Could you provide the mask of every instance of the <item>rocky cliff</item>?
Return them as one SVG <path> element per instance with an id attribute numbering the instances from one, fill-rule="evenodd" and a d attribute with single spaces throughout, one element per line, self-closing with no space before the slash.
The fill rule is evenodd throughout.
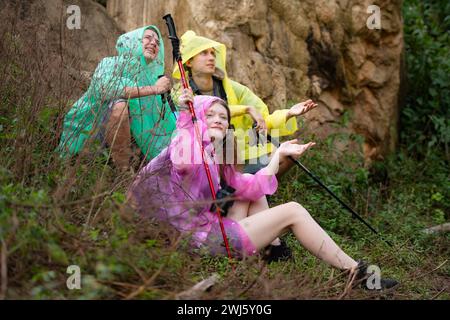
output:
<path id="1" fill-rule="evenodd" d="M 228 49 L 228 70 L 232 78 L 248 86 L 264 99 L 272 110 L 309 98 L 319 101 L 319 107 L 306 116 L 307 129 L 322 138 L 336 132 L 348 134 L 358 133 L 364 137 L 363 149 L 367 160 L 373 160 L 384 156 L 396 147 L 398 132 L 399 99 L 401 90 L 403 38 L 400 0 L 383 1 L 355 0 L 246 0 L 242 1 L 232 0 L 221 2 L 210 0 L 108 0 L 107 9 L 91 0 L 13 0 L 1 1 L 2 31 L 20 35 L 14 39 L 22 41 L 37 60 L 45 60 L 49 81 L 60 85 L 61 79 L 55 76 L 63 70 L 65 75 L 77 79 L 72 83 L 64 81 L 68 88 L 73 87 L 76 97 L 86 84 L 83 75 L 93 71 L 102 57 L 115 54 L 114 46 L 119 33 L 147 24 L 157 24 L 166 36 L 166 27 L 161 17 L 167 13 L 172 13 L 180 35 L 190 28 L 200 34 L 225 43 Z M 69 15 L 66 9 L 71 5 L 78 5 L 81 13 L 81 29 L 69 30 L 66 25 Z M 366 12 L 370 4 L 377 4 L 381 10 L 381 29 L 370 30 L 366 25 L 371 13 Z M 345 140 L 335 144 L 342 153 L 356 146 Z M 168 70 L 171 65 L 170 44 L 166 41 Z"/>
<path id="2" fill-rule="evenodd" d="M 90 75 L 103 57 L 115 54 L 115 44 L 118 37 L 122 32 L 115 21 L 106 13 L 106 8 L 91 0 L 0 0 L 0 18 L 2 23 L 0 28 L 2 39 L 9 39 L 16 45 L 15 52 L 28 62 L 28 72 L 34 72 L 39 71 L 38 81 L 48 82 L 50 87 L 59 87 L 63 83 L 67 90 L 63 90 L 65 95 L 72 87 L 73 98 L 78 97 L 88 84 Z M 73 28 L 75 11 L 69 10 L 71 6 L 77 6 L 79 10 L 78 15 L 80 23 L 78 27 Z"/>
<path id="3" fill-rule="evenodd" d="M 180 35 L 189 28 L 200 34 L 225 43 L 228 49 L 228 70 L 232 78 L 248 86 L 267 102 L 271 109 L 280 108 L 310 97 L 319 101 L 320 107 L 307 115 L 308 128 L 322 137 L 334 132 L 358 133 L 364 137 L 364 152 L 367 160 L 379 158 L 395 149 L 398 135 L 397 130 L 402 63 L 403 41 L 401 1 L 335 0 L 233 0 L 221 2 L 210 0 L 165 0 L 108 0 L 107 10 L 122 29 L 129 30 L 148 23 L 157 24 L 165 34 L 166 28 L 161 18 L 165 13 L 172 13 Z M 373 13 L 367 11 L 371 4 L 379 5 L 381 16 L 381 29 L 368 29 L 367 22 Z M 346 142 L 337 146 L 344 152 L 349 146 Z M 344 127 L 337 125 L 344 123 Z"/>

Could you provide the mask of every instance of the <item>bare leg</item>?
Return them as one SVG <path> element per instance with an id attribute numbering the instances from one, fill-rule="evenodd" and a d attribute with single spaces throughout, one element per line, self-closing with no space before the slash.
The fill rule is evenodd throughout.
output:
<path id="1" fill-rule="evenodd" d="M 131 138 L 129 118 L 128 107 L 126 103 L 122 102 L 114 105 L 108 122 L 106 126 L 106 141 L 110 147 L 113 161 L 118 168 L 122 170 L 128 170 L 130 167 L 130 159 L 132 155 L 131 144 Z"/>
<path id="2" fill-rule="evenodd" d="M 239 221 L 247 217 L 262 211 L 269 209 L 268 203 L 265 196 L 253 202 L 247 201 L 235 201 L 235 202 L 228 212 L 227 217 L 232 219 L 236 221 Z"/>
<path id="3" fill-rule="evenodd" d="M 232 207 L 228 211 L 227 217 L 236 221 L 240 221 L 259 212 L 269 209 L 269 205 L 265 196 L 254 202 L 242 201 L 236 201 Z M 281 244 L 281 240 L 277 237 L 271 244 L 276 246 Z"/>
<path id="4" fill-rule="evenodd" d="M 254 202 L 251 202 L 249 208 L 248 212 L 248 216 L 250 216 L 259 212 L 269 209 L 269 207 L 266 196 L 265 196 Z"/>
<path id="5" fill-rule="evenodd" d="M 333 266 L 340 269 L 355 269 L 358 263 L 345 253 L 337 245 L 309 214 L 307 210 L 297 203 L 291 202 L 255 214 L 240 221 L 239 222 L 259 251 L 270 243 L 276 238 L 286 232 L 290 229 L 302 245 L 309 251 L 317 257 L 323 260 Z"/>
<path id="6" fill-rule="evenodd" d="M 242 220 L 247 217 L 249 213 L 249 209 L 251 202 L 247 201 L 235 201 L 232 207 L 228 209 L 227 217 L 236 221 L 238 221 Z"/>

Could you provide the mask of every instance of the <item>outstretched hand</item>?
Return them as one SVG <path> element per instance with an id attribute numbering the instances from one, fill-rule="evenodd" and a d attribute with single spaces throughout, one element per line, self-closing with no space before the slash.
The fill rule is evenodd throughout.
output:
<path id="1" fill-rule="evenodd" d="M 288 118 L 289 118 L 302 115 L 317 107 L 318 105 L 314 102 L 312 100 L 308 100 L 306 101 L 301 103 L 295 104 L 297 105 L 292 106 L 288 112 Z"/>
<path id="2" fill-rule="evenodd" d="M 286 157 L 291 156 L 295 159 L 299 158 L 301 155 L 316 144 L 315 142 L 310 142 L 306 144 L 298 144 L 298 140 L 294 138 L 294 140 L 287 141 L 281 144 L 277 150 L 281 156 Z"/>

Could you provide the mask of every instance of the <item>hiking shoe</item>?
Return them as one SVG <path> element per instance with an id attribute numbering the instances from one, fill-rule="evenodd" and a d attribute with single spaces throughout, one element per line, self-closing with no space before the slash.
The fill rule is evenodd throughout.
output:
<path id="1" fill-rule="evenodd" d="M 283 261 L 286 261 L 292 258 L 292 252 L 289 247 L 284 240 L 280 241 L 280 245 L 271 245 L 267 246 L 265 252 L 267 253 L 263 256 L 263 260 L 264 260 L 268 263 Z"/>
<path id="2" fill-rule="evenodd" d="M 361 287 L 366 290 L 383 290 L 390 289 L 398 285 L 398 281 L 394 279 L 386 278 L 380 278 L 379 281 L 372 281 L 371 277 L 372 277 L 373 273 L 368 274 L 368 270 L 369 264 L 363 261 L 359 261 L 356 271 L 355 281 L 360 282 L 361 280 Z M 367 281 L 370 280 L 370 282 Z"/>

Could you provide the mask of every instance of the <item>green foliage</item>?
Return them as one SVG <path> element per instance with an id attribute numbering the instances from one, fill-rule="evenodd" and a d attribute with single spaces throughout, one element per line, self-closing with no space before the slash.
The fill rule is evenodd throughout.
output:
<path id="1" fill-rule="evenodd" d="M 328 152 L 318 144 L 316 149 L 310 150 L 302 163 L 336 193 L 338 197 L 348 204 L 395 246 L 391 248 L 359 221 L 351 218 L 351 214 L 301 170 L 293 170 L 281 183 L 276 195 L 270 198 L 271 206 L 293 200 L 302 204 L 339 245 L 354 258 L 365 260 L 380 266 L 385 274 L 398 279 L 402 282 L 401 292 L 411 298 L 430 298 L 434 295 L 427 288 L 434 277 L 443 277 L 441 281 L 448 281 L 450 274 L 450 267 L 446 265 L 426 281 L 414 281 L 414 275 L 431 263 L 437 266 L 445 261 L 450 253 L 450 238 L 449 234 L 428 235 L 423 232 L 424 228 L 448 222 L 450 209 L 450 194 L 449 171 L 442 157 L 430 154 L 420 161 L 407 155 L 407 151 L 403 150 L 381 162 L 375 163 L 370 170 L 364 168 L 362 160 L 345 154 L 335 162 L 326 156 Z M 296 251 L 295 256 L 296 267 L 315 278 L 328 277 L 330 269 L 326 267 L 319 267 L 316 259 L 296 242 L 293 236 L 289 234 L 289 242 Z"/>
<path id="2" fill-rule="evenodd" d="M 95 161 L 85 165 L 90 168 L 88 177 L 80 167 L 78 173 L 85 181 L 73 187 L 76 191 L 68 204 L 61 203 L 54 190 L 65 181 L 66 175 L 58 168 L 55 183 L 49 184 L 43 175 L 36 174 L 26 186 L 19 181 L 9 169 L 0 165 L 0 174 L 0 238 L 8 243 L 10 274 L 15 274 L 11 280 L 8 297 L 42 299 L 100 299 L 123 298 L 133 293 L 148 279 L 155 275 L 153 282 L 133 298 L 151 299 L 174 298 L 174 293 L 182 291 L 215 272 L 228 281 L 220 281 L 213 291 L 205 294 L 205 298 L 237 298 L 306 297 L 329 298 L 338 297 L 344 290 L 345 282 L 343 278 L 336 278 L 336 272 L 306 251 L 290 233 L 285 237 L 294 252 L 294 260 L 269 265 L 263 276 L 258 258 L 236 263 L 237 272 L 232 270 L 226 257 L 216 258 L 205 256 L 201 258 L 187 254 L 186 242 L 177 242 L 173 229 L 164 230 L 163 226 L 135 218 L 126 206 L 124 188 L 115 188 L 113 175 L 107 176 L 104 187 L 115 190 L 103 196 L 101 201 L 90 199 L 101 175 L 94 170 L 103 170 L 104 164 L 97 167 Z M 302 171 L 294 169 L 280 181 L 279 191 L 269 199 L 272 206 L 295 200 L 303 205 L 342 248 L 353 257 L 366 260 L 381 266 L 383 272 L 402 281 L 401 298 L 432 298 L 436 293 L 431 282 L 435 274 L 414 281 L 414 274 L 430 271 L 449 256 L 450 238 L 446 235 L 431 236 L 421 233 L 422 229 L 448 220 L 450 189 L 445 161 L 440 156 L 430 155 L 419 161 L 402 152 L 376 164 L 370 169 L 364 168 L 362 156 L 343 154 L 339 157 L 332 156 L 324 140 L 309 152 L 302 162 L 339 196 L 396 245 L 396 249 L 391 249 L 358 222 Z M 82 291 L 70 291 L 66 287 L 68 265 L 79 265 L 82 272 Z M 86 225 L 91 208 L 100 214 Z M 445 266 L 438 275 L 447 280 L 449 269 Z M 273 297 L 264 290 L 265 286 L 273 287 Z M 251 283 L 262 277 L 264 285 Z M 333 286 L 328 288 L 329 279 L 333 279 Z M 366 298 L 360 293 L 355 293 L 357 298 Z M 69 203 L 86 198 L 86 202 Z M 298 283 L 304 284 L 300 294 Z M 52 156 L 42 153 L 41 159 Z M 79 185 L 86 189 L 79 193 Z"/>
<path id="3" fill-rule="evenodd" d="M 126 189 L 133 177 L 119 175 L 108 163 L 108 152 L 96 150 L 75 159 L 62 160 L 54 151 L 58 143 L 61 121 L 65 103 L 57 98 L 68 96 L 76 86 L 64 80 L 70 91 L 53 93 L 32 86 L 45 81 L 37 77 L 43 72 L 31 73 L 36 66 L 32 60 L 19 61 L 20 55 L 4 54 L 0 58 L 14 57 L 13 61 L 1 61 L 5 69 L 0 82 L 0 236 L 0 242 L 7 247 L 8 286 L 5 298 L 58 299 L 168 299 L 216 272 L 224 279 L 202 298 L 239 298 L 248 299 L 295 298 L 338 298 L 345 289 L 345 278 L 306 251 L 290 233 L 285 238 L 293 250 L 294 260 L 265 266 L 258 257 L 236 263 L 235 272 L 226 257 L 215 258 L 188 254 L 187 240 L 180 241 L 174 229 L 136 216 L 126 203 Z M 403 138 L 410 150 L 424 152 L 420 161 L 405 149 L 367 169 L 360 153 L 335 152 L 335 142 L 362 144 L 361 136 L 335 134 L 318 143 L 302 160 L 320 179 L 395 245 L 394 249 L 389 248 L 355 219 L 303 172 L 294 168 L 281 180 L 277 193 L 268 200 L 272 206 L 294 201 L 302 204 L 340 246 L 353 257 L 380 265 L 385 273 L 401 281 L 402 285 L 394 299 L 433 298 L 441 289 L 440 285 L 449 281 L 450 269 L 448 264 L 434 271 L 450 254 L 450 238 L 448 234 L 428 235 L 422 232 L 423 228 L 448 221 L 450 209 L 450 189 L 448 163 L 436 149 L 445 146 L 448 141 L 448 53 L 448 46 L 440 45 L 449 39 L 442 30 L 448 29 L 448 7 L 441 1 L 431 5 L 410 1 L 405 3 L 407 55 L 411 78 L 417 74 L 417 81 L 409 81 L 416 95 L 411 97 L 403 113 Z M 68 265 L 78 265 L 82 273 L 82 290 L 69 291 L 66 286 Z M 352 115 L 346 112 L 340 125 L 347 126 Z M 355 290 L 351 298 L 373 298 Z M 431 146 L 420 149 L 424 141 Z M 439 299 L 449 298 L 444 292 Z M 18 50 L 13 42 L 11 48 Z"/>
<path id="4" fill-rule="evenodd" d="M 404 144 L 408 146 L 409 150 L 423 154 L 438 148 L 449 156 L 450 130 L 450 3 L 446 0 L 427 1 L 413 0 L 406 0 L 403 7 L 408 85 L 406 105 L 401 114 L 402 130 L 401 136 Z"/>

